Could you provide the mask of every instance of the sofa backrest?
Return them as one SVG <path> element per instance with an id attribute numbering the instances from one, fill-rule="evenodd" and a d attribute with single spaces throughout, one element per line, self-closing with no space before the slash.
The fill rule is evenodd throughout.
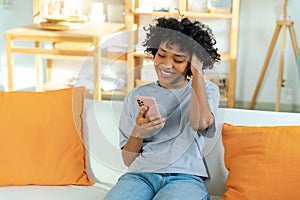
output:
<path id="1" fill-rule="evenodd" d="M 86 100 L 84 112 L 83 116 L 84 122 L 84 138 L 85 146 L 87 150 L 87 170 L 92 179 L 96 182 L 102 182 L 114 184 L 117 181 L 118 177 L 126 171 L 126 167 L 123 163 L 119 146 L 119 137 L 118 124 L 123 102 L 119 101 L 102 101 Z"/>
<path id="2" fill-rule="evenodd" d="M 118 177 L 126 171 L 126 167 L 123 164 L 119 147 L 119 141 L 118 124 L 123 102 L 119 101 L 98 101 L 88 100 L 85 104 L 84 121 L 85 137 L 85 141 L 87 152 L 87 171 L 94 181 L 99 182 L 116 183 Z M 221 131 L 224 121 L 236 125 L 254 125 L 258 126 L 263 125 L 298 125 L 300 121 L 300 115 L 295 113 L 286 113 L 237 109 L 219 108 L 216 120 L 217 124 L 217 130 L 214 138 L 208 139 L 204 151 L 205 158 L 208 166 L 211 178 L 205 182 L 208 190 L 211 195 L 222 195 L 225 190 L 225 184 L 228 173 L 224 165 L 223 159 L 224 149 L 222 143 Z"/>

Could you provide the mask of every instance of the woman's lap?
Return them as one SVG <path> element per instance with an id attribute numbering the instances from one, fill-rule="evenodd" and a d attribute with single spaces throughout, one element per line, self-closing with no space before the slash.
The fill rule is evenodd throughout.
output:
<path id="1" fill-rule="evenodd" d="M 208 194 L 203 181 L 200 177 L 195 176 L 186 174 L 179 174 L 169 173 L 165 174 L 147 173 L 126 173 L 121 177 L 116 185 L 111 190 L 105 198 L 107 200 L 119 200 L 123 199 L 138 200 L 170 200 L 170 199 L 174 200 L 178 199 L 193 200 L 199 199 L 208 200 L 210 195 Z"/>

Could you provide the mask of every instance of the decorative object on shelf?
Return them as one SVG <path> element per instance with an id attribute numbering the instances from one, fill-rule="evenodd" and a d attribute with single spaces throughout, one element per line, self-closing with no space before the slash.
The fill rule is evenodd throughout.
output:
<path id="1" fill-rule="evenodd" d="M 289 20 L 288 17 L 287 10 L 288 0 L 284 0 L 284 13 L 282 21 L 281 19 L 277 20 L 276 25 L 276 26 L 266 57 L 261 71 L 257 84 L 249 106 L 249 109 L 253 109 L 260 88 L 266 71 L 276 42 L 281 29 L 282 29 L 282 38 L 280 46 L 280 53 L 279 70 L 278 74 L 277 93 L 275 109 L 275 111 L 279 111 L 280 109 L 280 105 L 281 87 L 284 87 L 283 73 L 284 55 L 284 51 L 286 39 L 286 29 L 288 29 L 290 33 L 291 40 L 293 47 L 294 53 L 296 60 L 298 60 L 297 55 L 298 57 L 298 45 L 296 37 L 296 33 L 294 27 L 294 22 Z"/>
<path id="2" fill-rule="evenodd" d="M 104 14 L 103 7 L 103 3 L 101 2 L 93 2 L 91 8 L 90 21 L 96 23 L 103 23 L 105 21 L 106 15 Z"/>
<path id="3" fill-rule="evenodd" d="M 152 12 L 153 10 L 153 1 L 144 0 L 140 0 L 139 3 L 139 7 L 135 9 L 137 10 L 135 11 L 142 12 Z"/>
<path id="4" fill-rule="evenodd" d="M 40 14 L 41 18 L 39 23 L 41 28 L 51 30 L 62 30 L 75 29 L 84 28 L 86 24 L 85 25 L 86 20 L 83 14 L 82 13 L 79 0 L 74 1 L 66 0 L 45 0 L 41 3 Z"/>
<path id="5" fill-rule="evenodd" d="M 40 26 L 42 29 L 53 30 L 65 30 L 76 29 L 80 29 L 86 27 L 86 23 L 84 22 L 77 22 L 59 21 L 60 22 L 54 21 L 46 21 L 44 22 L 40 22 Z"/>
<path id="6" fill-rule="evenodd" d="M 189 0 L 188 5 L 189 11 L 200 12 L 207 12 L 207 0 Z"/>
<path id="7" fill-rule="evenodd" d="M 171 1 L 169 0 L 163 0 L 165 1 L 158 0 L 153 1 L 155 2 L 154 4 L 153 11 L 162 12 L 168 12 L 170 9 Z"/>
<path id="8" fill-rule="evenodd" d="M 216 9 L 216 5 L 217 1 L 216 3 L 217 0 L 207 0 L 207 12 L 210 13 L 214 13 Z"/>
<path id="9" fill-rule="evenodd" d="M 220 95 L 220 100 L 223 101 L 228 101 L 228 94 L 229 78 L 229 74 L 216 71 L 217 70 L 206 70 L 204 71 L 205 79 L 206 81 L 210 81 L 214 83 L 219 87 Z"/>
<path id="10" fill-rule="evenodd" d="M 169 12 L 171 10 L 172 4 L 171 0 L 162 0 L 164 1 L 158 0 L 149 1 L 147 0 L 140 0 L 139 2 L 139 6 L 136 10 L 139 12 Z"/>
<path id="11" fill-rule="evenodd" d="M 0 9 L 7 11 L 11 11 L 12 9 L 12 4 L 11 0 L 2 0 L 4 1 L 0 1 Z"/>
<path id="12" fill-rule="evenodd" d="M 79 0 L 43 0 L 41 4 L 40 13 L 41 11 L 41 16 L 42 18 L 47 17 L 54 17 L 75 18 L 73 17 L 81 18 L 83 14 L 82 13 L 80 2 Z"/>
<path id="13" fill-rule="evenodd" d="M 124 4 L 108 4 L 107 7 L 107 21 L 110 22 L 115 22 L 124 23 L 124 19 L 125 9 Z"/>

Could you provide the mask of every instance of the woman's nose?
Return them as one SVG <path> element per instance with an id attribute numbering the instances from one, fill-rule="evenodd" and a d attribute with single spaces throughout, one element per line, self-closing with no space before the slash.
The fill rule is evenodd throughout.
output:
<path id="1" fill-rule="evenodd" d="M 165 59 L 163 63 L 163 66 L 166 68 L 173 68 L 173 63 L 171 59 Z"/>

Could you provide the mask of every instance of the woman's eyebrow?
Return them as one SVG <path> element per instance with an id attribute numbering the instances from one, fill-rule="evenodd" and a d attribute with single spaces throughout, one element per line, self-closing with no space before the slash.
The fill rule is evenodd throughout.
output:
<path id="1" fill-rule="evenodd" d="M 167 50 L 163 49 L 161 46 L 158 48 L 164 52 L 167 52 Z"/>
<path id="2" fill-rule="evenodd" d="M 178 57 L 186 59 L 188 58 L 184 55 L 179 54 L 175 54 L 176 57 Z"/>
<path id="3" fill-rule="evenodd" d="M 175 54 L 176 57 L 180 57 L 186 59 L 187 57 L 185 55 L 181 54 Z M 160 46 L 159 49 L 164 52 L 165 52 L 169 51 L 165 49 Z"/>

